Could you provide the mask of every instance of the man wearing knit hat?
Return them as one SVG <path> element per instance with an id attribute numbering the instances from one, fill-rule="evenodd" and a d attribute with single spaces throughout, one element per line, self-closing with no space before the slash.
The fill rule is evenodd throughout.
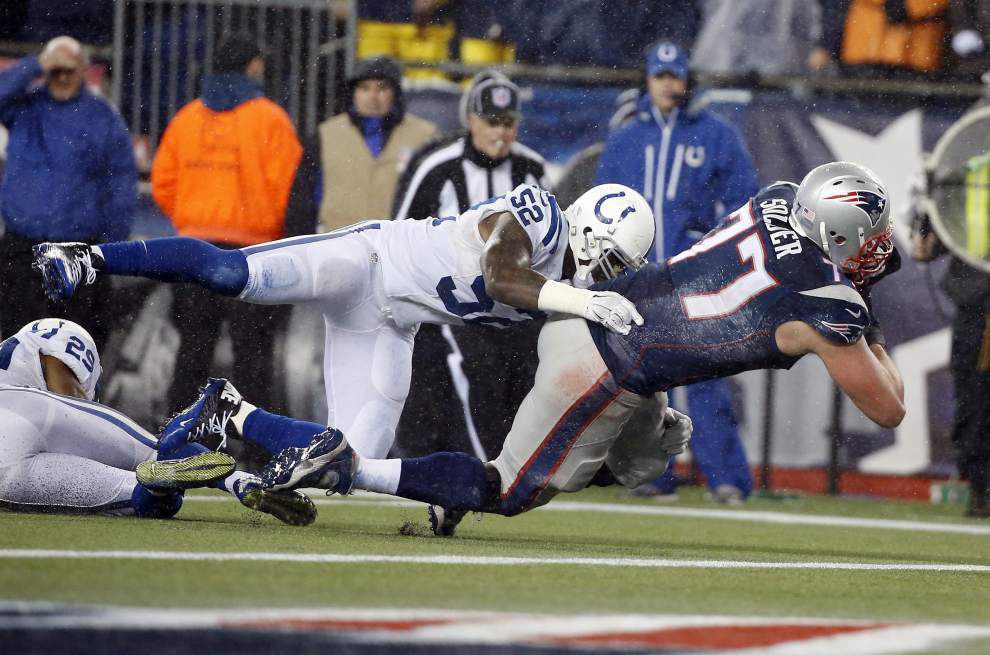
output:
<path id="1" fill-rule="evenodd" d="M 291 221 L 314 227 L 318 221 L 322 230 L 331 231 L 368 219 L 386 219 L 391 217 L 392 199 L 399 176 L 415 150 L 438 135 L 435 124 L 405 111 L 401 82 L 403 70 L 388 56 L 358 61 L 347 81 L 348 98 L 346 111 L 321 123 L 317 135 L 307 146 L 293 188 L 290 204 Z"/>

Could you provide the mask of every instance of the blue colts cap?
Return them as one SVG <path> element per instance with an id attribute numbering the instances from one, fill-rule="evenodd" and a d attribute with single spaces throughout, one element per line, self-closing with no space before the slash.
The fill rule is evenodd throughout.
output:
<path id="1" fill-rule="evenodd" d="M 648 76 L 653 76 L 668 72 L 685 81 L 689 75 L 689 63 L 687 53 L 674 43 L 666 42 L 661 42 L 649 50 L 646 59 L 646 71 Z"/>

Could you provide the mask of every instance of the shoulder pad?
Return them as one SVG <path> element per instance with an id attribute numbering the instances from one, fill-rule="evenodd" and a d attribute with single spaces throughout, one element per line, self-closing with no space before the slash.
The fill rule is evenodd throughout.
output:
<path id="1" fill-rule="evenodd" d="M 25 344 L 30 344 L 39 354 L 53 357 L 61 361 L 72 370 L 83 387 L 89 399 L 95 398 L 97 386 L 102 370 L 98 352 L 95 344 L 89 333 L 76 323 L 63 319 L 48 318 L 33 322 L 20 330 L 15 336 Z"/>
<path id="2" fill-rule="evenodd" d="M 798 314 L 795 318 L 811 325 L 814 329 L 831 342 L 842 345 L 854 343 L 861 337 L 870 320 L 869 312 L 860 294 L 853 288 L 840 284 L 798 292 Z"/>
<path id="3" fill-rule="evenodd" d="M 777 197 L 786 199 L 790 202 L 793 202 L 798 186 L 790 182 L 782 181 L 777 181 L 761 189 L 755 197 L 757 199 L 765 197 Z"/>

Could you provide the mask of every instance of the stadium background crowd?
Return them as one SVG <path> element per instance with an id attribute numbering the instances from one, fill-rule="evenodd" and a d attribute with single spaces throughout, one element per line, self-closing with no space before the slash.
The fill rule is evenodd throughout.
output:
<path id="1" fill-rule="evenodd" d="M 872 87 L 893 81 L 894 104 L 944 114 L 940 127 L 925 127 L 925 147 L 966 108 L 990 62 L 990 0 L 657 0 L 653 2 L 581 0 L 496 2 L 491 0 L 330 1 L 317 34 L 324 41 L 351 44 L 354 59 L 338 56 L 325 75 L 306 80 L 268 71 L 264 93 L 290 110 L 303 154 L 285 205 L 285 234 L 340 228 L 401 204 L 410 182 L 399 178 L 435 147 L 436 138 L 466 138 L 470 110 L 446 111 L 462 94 L 465 108 L 472 102 L 470 76 L 487 66 L 509 66 L 523 98 L 510 140 L 528 144 L 536 160 L 546 160 L 550 182 L 565 205 L 594 180 L 601 140 L 636 118 L 638 89 L 620 95 L 620 87 L 643 77 L 644 53 L 661 39 L 690 54 L 687 103 L 700 97 L 694 86 L 716 88 L 714 109 L 743 133 L 747 143 L 775 142 L 776 136 L 741 116 L 730 92 L 783 88 L 795 97 L 849 105 L 887 102 Z M 174 230 L 154 202 L 153 152 L 178 108 L 163 76 L 157 78 L 150 69 L 167 54 L 184 51 L 201 60 L 208 38 L 197 21 L 166 12 L 168 41 L 114 35 L 114 0 L 6 0 L 0 7 L 0 52 L 9 67 L 21 56 L 35 56 L 50 39 L 67 34 L 93 49 L 97 92 L 110 95 L 110 80 L 121 89 L 117 100 L 130 128 L 143 188 L 133 215 L 117 217 L 137 238 L 167 234 Z M 129 405 L 130 414 L 157 420 L 168 409 L 164 403 L 178 345 L 168 290 L 126 283 L 115 287 L 112 305 L 154 327 L 140 336 L 118 329 L 105 355 L 106 369 L 124 371 L 106 397 L 110 404 Z M 302 317 L 279 331 L 266 366 L 291 397 L 307 364 L 320 361 L 321 340 L 310 337 Z M 719 412 L 746 414 L 752 432 L 756 402 L 748 388 L 737 384 L 723 394 Z M 790 166 L 756 154 L 754 172 L 760 184 L 793 177 Z M 200 355 L 238 380 L 229 331 L 217 353 Z M 177 85 L 192 88 L 204 70 L 178 57 Z M 567 119 L 571 111 L 593 116 L 600 129 L 590 136 L 576 132 Z M 453 381 L 446 382 L 448 399 L 426 403 L 435 414 L 460 412 Z M 296 105 L 303 85 L 319 98 L 318 116 L 304 118 Z M 951 459 L 934 453 L 921 472 L 951 474 Z M 127 394 L 127 382 L 150 374 L 165 381 L 144 381 L 141 401 Z M 431 360 L 461 354 L 436 340 Z M 410 407 L 416 408 L 416 393 L 431 395 L 437 381 L 414 386 Z M 849 444 L 845 454 L 847 467 L 869 454 Z M 558 86 L 554 94 L 534 94 L 529 88 L 551 80 Z M 477 161 L 493 170 L 507 155 L 481 155 Z M 400 449 L 421 450 L 414 436 L 400 435 Z M 284 400 L 295 413 L 318 415 L 320 410 Z M 949 439 L 932 420 L 932 448 Z M 714 199 L 719 211 L 734 209 L 735 196 Z M 35 233 L 14 234 L 10 216 L 3 244 Z M 773 120 L 781 125 L 795 119 L 786 105 Z M 708 186 L 701 181 L 679 193 L 693 196 Z M 358 103 L 357 94 L 379 94 L 370 105 Z M 278 48 L 270 41 L 258 49 L 275 57 Z M 36 240 L 62 240 L 66 235 L 44 233 Z M 930 324 L 909 330 L 905 339 L 932 328 Z M 466 448 L 463 435 L 441 437 Z M 847 419 L 844 431 L 854 435 L 859 424 Z M 127 72 L 113 70 L 113 61 L 124 61 Z M 7 183 L 0 196 L 19 193 Z M 779 159 L 801 159 L 785 149 Z M 77 237 L 96 241 L 101 233 Z"/>

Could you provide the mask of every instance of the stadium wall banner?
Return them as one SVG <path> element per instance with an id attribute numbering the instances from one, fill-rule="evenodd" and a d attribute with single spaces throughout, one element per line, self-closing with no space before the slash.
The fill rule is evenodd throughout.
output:
<path id="1" fill-rule="evenodd" d="M 965 110 L 965 105 L 925 109 L 906 100 L 849 98 L 799 99 L 782 92 L 720 91 L 710 94 L 713 108 L 743 131 L 763 183 L 800 179 L 811 167 L 833 159 L 851 159 L 872 168 L 887 184 L 893 201 L 897 245 L 905 255 L 909 252 L 906 213 L 909 181 L 920 169 L 923 155 Z M 902 271 L 880 284 L 873 298 L 892 354 L 905 377 L 907 417 L 897 430 L 880 430 L 846 401 L 841 408 L 842 462 L 847 469 L 880 474 L 951 474 L 953 464 L 950 439 L 952 400 L 948 370 L 950 303 L 936 287 L 945 263 L 922 266 L 905 257 Z M 559 193 L 566 202 L 565 188 L 587 188 L 594 173 L 595 144 L 605 140 L 618 89 L 581 89 L 537 86 L 530 89 L 519 140 L 544 155 L 555 175 Z M 163 374 L 172 368 L 178 339 L 168 321 L 170 291 L 122 282 L 134 320 L 116 336 L 117 353 L 104 355 L 109 365 L 108 401 L 141 421 L 151 422 L 168 413 L 160 402 L 148 399 L 163 397 Z M 827 464 L 834 388 L 821 363 L 808 357 L 790 371 L 778 373 L 773 398 L 773 465 L 786 467 L 818 467 Z M 300 418 L 324 422 L 326 414 L 322 377 L 323 322 L 307 308 L 297 308 L 275 355 L 279 378 L 285 386 L 289 411 Z M 767 373 L 760 371 L 737 376 L 733 381 L 746 448 L 752 464 L 760 459 Z M 419 99 L 415 89 L 407 98 L 410 111 L 424 115 L 452 117 L 444 127 L 454 128 L 457 98 L 432 92 L 421 95 L 425 113 L 417 111 Z M 138 236 L 168 233 L 150 202 L 138 220 Z M 230 347 L 222 343 L 213 360 L 218 375 L 230 370 Z M 567 166 L 580 157 L 591 157 L 583 166 Z"/>

